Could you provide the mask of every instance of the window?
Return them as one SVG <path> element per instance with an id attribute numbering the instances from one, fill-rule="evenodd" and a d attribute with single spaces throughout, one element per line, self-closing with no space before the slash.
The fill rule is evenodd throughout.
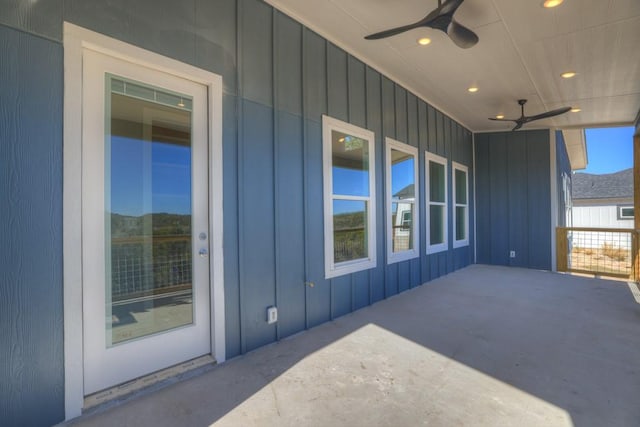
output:
<path id="1" fill-rule="evenodd" d="M 454 192 L 453 197 L 455 205 L 454 220 L 454 248 L 465 246 L 469 244 L 468 231 L 468 168 L 453 161 L 453 188 Z"/>
<path id="2" fill-rule="evenodd" d="M 447 187 L 447 160 L 444 158 L 426 151 L 425 156 L 426 172 L 425 170 L 426 188 L 427 210 L 427 231 L 426 235 L 427 241 L 427 254 L 443 251 L 448 249 L 448 231 L 447 196 L 448 192 Z"/>
<path id="3" fill-rule="evenodd" d="M 617 209 L 618 215 L 618 219 L 621 220 L 633 220 L 634 218 L 634 207 L 632 206 L 618 206 Z"/>
<path id="4" fill-rule="evenodd" d="M 402 217 L 402 221 L 401 228 L 404 230 L 409 230 L 411 226 L 411 222 L 412 212 L 410 211 L 404 211 Z"/>
<path id="5" fill-rule="evenodd" d="M 418 193 L 417 182 L 417 148 L 386 137 L 386 196 L 387 234 L 387 259 L 388 263 L 398 262 L 419 256 L 419 240 L 418 223 L 419 216 L 417 198 Z"/>
<path id="6" fill-rule="evenodd" d="M 325 256 L 325 273 L 328 278 L 376 267 L 375 206 L 374 136 L 372 132 L 323 115 L 323 145 Z"/>

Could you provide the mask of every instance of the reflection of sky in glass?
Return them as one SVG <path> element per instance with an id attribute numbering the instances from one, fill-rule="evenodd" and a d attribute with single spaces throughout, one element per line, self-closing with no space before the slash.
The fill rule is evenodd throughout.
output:
<path id="1" fill-rule="evenodd" d="M 409 185 L 414 183 L 414 158 L 410 156 L 410 158 L 392 165 L 392 195 L 394 195 Z"/>
<path id="2" fill-rule="evenodd" d="M 367 171 L 344 168 L 333 166 L 333 191 L 335 195 L 345 195 L 368 196 L 369 192 L 369 175 Z"/>
<path id="3" fill-rule="evenodd" d="M 332 176 L 333 186 L 332 190 L 334 195 L 352 196 L 369 197 L 369 145 L 368 141 L 357 137 L 333 130 L 332 134 Z"/>
<path id="4" fill-rule="evenodd" d="M 153 142 L 151 148 L 151 174 L 150 179 L 152 191 L 151 201 L 152 205 L 151 213 L 158 213 L 191 214 L 191 151 L 190 147 L 167 143 Z M 145 157 L 145 145 L 150 143 L 136 139 L 113 136 L 111 140 L 111 212 L 124 215 L 137 216 L 151 212 L 144 210 L 143 186 Z"/>

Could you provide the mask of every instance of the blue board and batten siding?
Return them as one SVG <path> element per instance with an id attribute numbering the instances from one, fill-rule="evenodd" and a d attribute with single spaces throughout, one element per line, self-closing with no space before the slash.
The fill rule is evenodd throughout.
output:
<path id="1" fill-rule="evenodd" d="M 383 143 L 386 135 L 469 166 L 472 174 L 471 133 L 392 81 L 291 19 L 261 2 L 243 1 L 237 5 L 238 98 L 237 169 L 225 163 L 225 179 L 237 177 L 238 194 L 225 195 L 225 219 L 227 215 L 227 196 L 237 198 L 238 229 L 225 228 L 226 239 L 238 240 L 237 272 L 226 276 L 224 288 L 238 295 L 238 302 L 227 301 L 227 350 L 230 357 L 347 313 L 469 264 L 472 252 L 467 248 L 389 265 L 385 263 L 385 249 L 383 183 Z M 376 135 L 377 250 L 378 266 L 374 269 L 324 280 L 324 234 L 323 230 L 321 118 L 322 113 L 373 130 Z M 279 307 L 279 322 L 273 326 L 265 323 L 265 308 L 272 304 Z M 422 180 L 425 166 L 420 158 Z"/>
<path id="2" fill-rule="evenodd" d="M 49 425 L 64 418 L 64 396 L 62 258 L 62 115 L 63 79 L 62 46 L 0 25 L 0 279 L 0 425 L 12 426 Z"/>
<path id="3" fill-rule="evenodd" d="M 572 173 L 571 166 L 562 131 L 555 131 L 556 143 L 556 173 L 557 191 L 558 227 L 569 227 L 573 225 L 567 221 L 567 205 L 566 201 L 571 198 L 571 185 Z M 568 187 L 565 187 L 563 175 L 569 177 Z"/>
<path id="4" fill-rule="evenodd" d="M 477 217 L 477 263 L 502 265 L 551 270 L 551 189 L 550 138 L 548 130 L 525 131 L 475 134 L 476 167 Z M 516 256 L 511 259 L 509 251 L 516 251 Z"/>
<path id="5" fill-rule="evenodd" d="M 424 196 L 424 150 L 469 166 L 470 214 L 474 213 L 472 133 L 396 83 L 283 14 L 258 0 L 125 1 L 79 0 L 18 1 L 0 2 L 0 136 L 3 250 L 0 260 L 3 280 L 0 289 L 0 419 L 9 425 L 49 425 L 64 419 L 62 239 L 62 139 L 63 69 L 62 24 L 64 20 L 216 73 L 223 76 L 224 252 L 227 357 L 232 357 L 365 306 L 472 263 L 474 236 L 470 235 L 470 246 L 426 256 L 424 231 L 420 239 L 422 257 L 387 266 L 384 206 L 384 137 L 391 137 L 419 148 L 419 175 L 421 192 Z M 376 185 L 377 268 L 328 280 L 324 279 L 322 113 L 375 131 Z M 274 325 L 266 324 L 266 307 L 279 306 L 279 321 Z M 425 231 L 426 217 L 421 203 L 420 228 Z M 454 241 L 450 219 L 449 242 Z"/>

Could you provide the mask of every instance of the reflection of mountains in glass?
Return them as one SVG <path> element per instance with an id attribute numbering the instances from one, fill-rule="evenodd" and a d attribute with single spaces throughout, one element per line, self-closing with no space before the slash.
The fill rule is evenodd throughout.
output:
<path id="1" fill-rule="evenodd" d="M 149 235 L 159 236 L 184 235 L 191 235 L 191 215 L 185 215 L 165 213 L 154 213 L 137 216 L 131 216 L 111 213 L 111 234 L 113 238 Z"/>
<path id="2" fill-rule="evenodd" d="M 365 223 L 365 212 L 348 212 L 334 215 L 334 228 L 336 231 L 345 230 L 351 230 L 364 229 Z"/>

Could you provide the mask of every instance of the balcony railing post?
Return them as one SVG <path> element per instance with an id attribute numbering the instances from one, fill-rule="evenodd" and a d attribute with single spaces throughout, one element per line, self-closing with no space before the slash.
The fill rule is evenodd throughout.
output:
<path id="1" fill-rule="evenodd" d="M 632 252 L 631 256 L 632 268 L 632 274 L 630 279 L 638 283 L 640 276 L 640 261 L 639 252 L 640 238 L 639 240 L 640 234 L 640 230 L 634 230 L 632 233 Z"/>
<path id="2" fill-rule="evenodd" d="M 556 227 L 556 235 L 557 249 L 556 253 L 557 271 L 560 272 L 566 272 L 568 265 L 568 250 L 567 233 L 567 229 L 562 227 Z"/>

